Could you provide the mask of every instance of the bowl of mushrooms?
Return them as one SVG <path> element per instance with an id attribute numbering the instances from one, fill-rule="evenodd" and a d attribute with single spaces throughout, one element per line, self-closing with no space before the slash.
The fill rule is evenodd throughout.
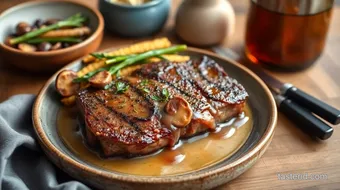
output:
<path id="1" fill-rule="evenodd" d="M 61 1 L 54 0 L 50 1 L 45 1 L 31 2 L 20 4 L 7 10 L 0 15 L 0 52 L 4 62 L 26 70 L 38 72 L 55 71 L 66 64 L 87 54 L 96 50 L 99 46 L 101 42 L 103 34 L 104 22 L 102 16 L 97 10 L 82 4 L 73 2 L 66 0 Z"/>

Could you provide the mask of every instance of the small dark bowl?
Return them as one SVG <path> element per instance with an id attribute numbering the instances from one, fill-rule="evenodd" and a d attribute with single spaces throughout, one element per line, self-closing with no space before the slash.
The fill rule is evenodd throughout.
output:
<path id="1" fill-rule="evenodd" d="M 12 64 L 19 68 L 31 71 L 38 72 L 54 71 L 60 68 L 66 64 L 87 54 L 94 51 L 99 47 L 103 36 L 104 22 L 102 16 L 99 11 L 95 9 L 82 4 L 66 0 L 52 0 L 48 1 L 28 2 L 13 7 L 0 14 L 0 50 L 1 56 L 8 64 Z M 75 14 L 77 13 L 81 13 L 89 19 L 88 25 L 92 31 L 92 34 L 84 41 L 67 48 L 52 51 L 42 52 L 24 52 L 20 50 L 4 44 L 6 37 L 13 33 L 18 22 L 24 21 L 32 24 L 37 19 L 41 19 L 43 20 L 51 18 L 58 18 L 63 19 Z"/>
<path id="2" fill-rule="evenodd" d="M 108 30 L 112 32 L 123 36 L 130 37 L 136 37 L 149 36 L 161 30 L 165 23 L 168 17 L 170 6 L 170 0 L 153 0 L 142 5 L 137 6 L 133 6 L 115 3 L 110 2 L 110 0 L 99 0 L 99 7 L 100 11 L 103 15 L 105 20 L 105 25 Z"/>

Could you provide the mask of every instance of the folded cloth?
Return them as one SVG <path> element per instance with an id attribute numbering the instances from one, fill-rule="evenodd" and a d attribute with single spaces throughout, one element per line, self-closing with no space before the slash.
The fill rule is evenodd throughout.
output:
<path id="1" fill-rule="evenodd" d="M 36 140 L 32 124 L 32 107 L 35 97 L 34 95 L 17 95 L 12 97 L 8 100 L 0 104 L 0 189 L 7 190 L 17 189 L 20 190 L 30 189 L 35 190 L 64 189 L 71 190 L 76 190 L 91 189 L 80 182 L 76 181 L 66 174 L 58 169 L 50 162 L 47 159 Z"/>

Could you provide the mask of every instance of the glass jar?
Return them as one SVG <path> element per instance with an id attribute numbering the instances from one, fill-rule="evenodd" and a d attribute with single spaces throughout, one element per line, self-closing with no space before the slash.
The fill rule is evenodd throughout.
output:
<path id="1" fill-rule="evenodd" d="M 245 51 L 248 58 L 255 63 L 259 63 L 290 70 L 297 70 L 305 68 L 313 64 L 323 51 L 329 26 L 333 4 L 333 0 L 252 0 L 249 11 L 246 29 L 246 38 Z"/>

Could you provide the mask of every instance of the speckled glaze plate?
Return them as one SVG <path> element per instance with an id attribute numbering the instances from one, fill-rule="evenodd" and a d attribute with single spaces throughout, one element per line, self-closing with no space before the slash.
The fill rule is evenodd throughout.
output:
<path id="1" fill-rule="evenodd" d="M 55 90 L 54 85 L 58 72 L 49 79 L 40 92 L 33 107 L 33 124 L 40 143 L 47 156 L 60 168 L 75 178 L 93 187 L 103 189 L 174 189 L 178 190 L 183 189 L 209 189 L 223 184 L 237 177 L 254 165 L 257 160 L 262 156 L 270 143 L 273 136 L 277 118 L 277 113 L 274 100 L 269 90 L 263 82 L 252 72 L 235 61 L 223 58 L 213 53 L 195 48 L 190 48 L 181 54 L 189 55 L 193 58 L 206 55 L 213 59 L 221 65 L 230 76 L 238 80 L 245 88 L 249 94 L 248 102 L 253 116 L 253 128 L 248 138 L 242 147 L 230 157 L 223 160 L 203 169 L 187 173 L 169 176 L 139 176 L 108 171 L 87 163 L 67 148 L 58 135 L 57 130 L 57 115 L 58 111 L 62 106 L 60 102 L 60 98 Z M 81 66 L 81 60 L 77 60 L 62 69 L 80 70 Z"/>

